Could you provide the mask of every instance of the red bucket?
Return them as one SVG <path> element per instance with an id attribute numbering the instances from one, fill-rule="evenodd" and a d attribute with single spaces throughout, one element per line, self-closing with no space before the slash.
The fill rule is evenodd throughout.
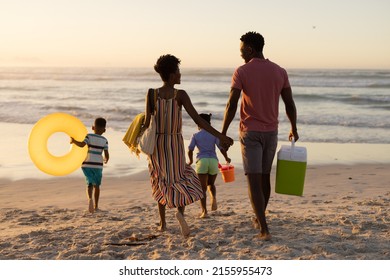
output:
<path id="1" fill-rule="evenodd" d="M 219 169 L 221 173 L 223 181 L 226 183 L 233 182 L 235 179 L 234 170 L 234 166 L 229 164 L 224 165 L 220 165 L 219 163 Z"/>

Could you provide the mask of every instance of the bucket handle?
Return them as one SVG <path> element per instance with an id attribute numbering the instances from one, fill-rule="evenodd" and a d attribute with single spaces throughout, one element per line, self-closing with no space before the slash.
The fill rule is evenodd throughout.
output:
<path id="1" fill-rule="evenodd" d="M 218 168 L 222 168 L 222 166 L 219 162 L 218 164 Z M 228 162 L 227 161 L 225 165 L 227 166 L 230 166 L 230 163 Z"/>

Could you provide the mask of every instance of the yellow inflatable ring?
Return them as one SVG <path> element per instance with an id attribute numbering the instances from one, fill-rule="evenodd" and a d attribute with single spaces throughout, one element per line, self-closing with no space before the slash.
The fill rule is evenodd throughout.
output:
<path id="1" fill-rule="evenodd" d="M 53 133 L 62 132 L 79 141 L 83 141 L 87 133 L 87 129 L 81 121 L 75 117 L 64 113 L 53 113 L 42 118 L 34 125 L 29 135 L 28 146 L 30 157 L 34 164 L 42 171 L 51 175 L 60 176 L 70 174 L 80 167 L 87 155 L 88 150 L 87 146 L 80 148 L 73 144 L 72 145 L 69 153 L 62 156 L 55 156 L 50 153 L 47 146 L 48 140 Z"/>

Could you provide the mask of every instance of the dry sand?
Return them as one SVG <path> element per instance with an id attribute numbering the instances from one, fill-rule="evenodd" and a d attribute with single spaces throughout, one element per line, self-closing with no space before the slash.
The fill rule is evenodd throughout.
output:
<path id="1" fill-rule="evenodd" d="M 18 260 L 23 259 L 106 259 L 164 260 L 169 259 L 191 260 L 276 259 L 300 259 L 367 260 L 390 260 L 390 209 L 390 185 L 389 164 L 363 164 L 347 165 L 334 164 L 330 165 L 308 165 L 303 198 L 272 193 L 267 216 L 273 239 L 269 241 L 259 241 L 254 236 L 259 232 L 252 227 L 251 219 L 253 215 L 248 198 L 245 176 L 240 168 L 236 170 L 236 182 L 224 184 L 218 175 L 217 184 L 218 211 L 212 211 L 207 219 L 199 219 L 200 206 L 197 202 L 186 208 L 186 218 L 191 230 L 190 236 L 186 239 L 181 236 L 174 209 L 167 209 L 167 231 L 163 233 L 156 231 L 158 220 L 157 206 L 151 197 L 151 189 L 147 172 L 124 177 L 105 176 L 101 192 L 100 211 L 93 214 L 88 213 L 84 182 L 82 177 L 69 177 L 44 179 L 0 180 L 0 259 Z M 274 183 L 274 172 L 271 178 Z"/>

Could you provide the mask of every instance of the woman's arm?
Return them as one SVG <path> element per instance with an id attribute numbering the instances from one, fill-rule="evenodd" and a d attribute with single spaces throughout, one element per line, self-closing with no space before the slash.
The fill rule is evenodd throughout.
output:
<path id="1" fill-rule="evenodd" d="M 200 117 L 193 105 L 187 93 L 183 90 L 179 90 L 177 94 L 177 98 L 179 105 L 182 105 L 190 116 L 198 126 L 204 129 L 216 137 L 220 140 L 220 145 L 226 149 L 226 150 L 235 142 L 231 138 L 224 135 L 219 132 L 214 128 L 206 121 L 204 119 Z"/>
<path id="2" fill-rule="evenodd" d="M 149 89 L 146 95 L 145 100 L 145 116 L 143 128 L 144 129 L 148 128 L 150 124 L 151 115 L 150 102 L 154 102 L 154 95 L 153 89 Z M 150 97 L 153 97 L 152 101 L 151 99 L 150 101 Z"/>

